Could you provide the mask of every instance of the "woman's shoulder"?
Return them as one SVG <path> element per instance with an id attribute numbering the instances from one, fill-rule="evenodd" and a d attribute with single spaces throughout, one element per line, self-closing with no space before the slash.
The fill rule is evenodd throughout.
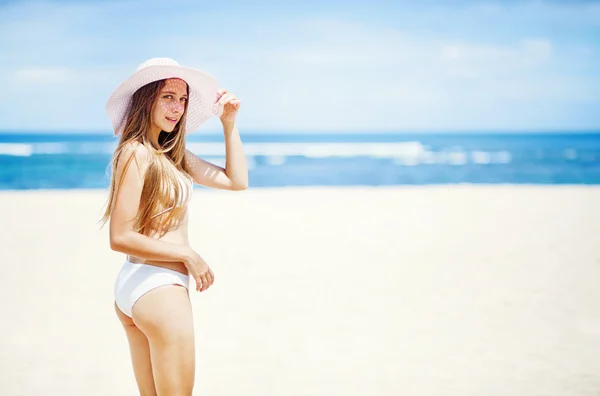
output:
<path id="1" fill-rule="evenodd" d="M 131 141 L 122 145 L 121 150 L 121 154 L 124 154 L 128 156 L 134 155 L 141 158 L 150 158 L 150 151 L 145 145 L 140 142 L 136 141 Z"/>
<path id="2" fill-rule="evenodd" d="M 122 145 L 121 149 L 120 156 L 127 158 L 134 156 L 136 161 L 140 161 L 144 163 L 148 163 L 151 159 L 151 154 L 149 149 L 143 144 L 137 141 L 132 141 L 126 143 Z"/>
<path id="3" fill-rule="evenodd" d="M 136 164 L 138 168 L 142 170 L 146 168 L 150 164 L 152 157 L 149 149 L 143 144 L 139 142 L 135 141 L 131 141 L 124 144 L 120 147 L 119 158 L 120 156 L 119 162 L 121 165 L 121 167 L 126 167 L 133 160 Z"/>

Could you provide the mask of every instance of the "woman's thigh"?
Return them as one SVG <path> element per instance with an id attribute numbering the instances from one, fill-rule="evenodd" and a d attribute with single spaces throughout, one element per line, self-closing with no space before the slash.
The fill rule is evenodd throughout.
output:
<path id="1" fill-rule="evenodd" d="M 122 312 L 115 303 L 114 307 L 118 317 L 126 333 L 130 349 L 130 353 L 135 377 L 141 396 L 156 396 L 149 347 L 147 338 L 142 332 L 134 323 L 133 320 Z"/>
<path id="2" fill-rule="evenodd" d="M 155 385 L 158 395 L 191 395 L 194 383 L 195 369 L 195 344 L 192 311 L 188 291 L 185 287 L 178 285 L 165 285 L 151 290 L 138 299 L 132 310 L 132 317 L 135 324 L 146 336 L 149 343 L 153 374 Z"/>

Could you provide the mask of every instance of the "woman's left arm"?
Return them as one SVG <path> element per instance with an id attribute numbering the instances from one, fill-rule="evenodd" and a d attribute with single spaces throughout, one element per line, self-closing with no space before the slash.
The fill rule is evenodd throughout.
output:
<path id="1" fill-rule="evenodd" d="M 218 101 L 224 105 L 224 110 L 220 118 L 224 129 L 224 135 L 226 159 L 225 169 L 198 157 L 186 149 L 185 160 L 188 168 L 196 183 L 212 188 L 238 191 L 248 189 L 248 173 L 246 159 L 244 154 L 240 135 L 237 127 L 235 123 L 235 118 L 240 107 L 241 102 L 235 96 L 224 89 L 218 91 L 220 95 Z"/>

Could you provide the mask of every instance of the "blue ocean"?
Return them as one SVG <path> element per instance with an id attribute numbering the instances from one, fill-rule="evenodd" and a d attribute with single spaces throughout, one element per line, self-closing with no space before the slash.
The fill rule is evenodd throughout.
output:
<path id="1" fill-rule="evenodd" d="M 470 133 L 442 133 L 386 134 L 368 133 L 281 134 L 241 133 L 248 162 L 250 187 L 315 186 L 373 186 L 477 183 L 544 184 L 600 184 L 600 131 L 596 133 L 496 133 L 492 134 Z M 117 139 L 110 134 L 7 133 L 0 133 L 0 189 L 7 190 L 29 189 L 102 189 L 108 186 L 109 167 L 112 151 L 116 148 Z M 224 166 L 224 143 L 222 135 L 196 133 L 189 136 L 187 143 L 189 149 L 206 160 Z"/>

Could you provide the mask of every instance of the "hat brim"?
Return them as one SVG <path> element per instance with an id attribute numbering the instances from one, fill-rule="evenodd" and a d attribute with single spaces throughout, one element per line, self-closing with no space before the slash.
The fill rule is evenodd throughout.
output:
<path id="1" fill-rule="evenodd" d="M 106 108 L 107 113 L 112 123 L 115 136 L 121 134 L 125 126 L 127 113 L 130 107 L 133 94 L 140 88 L 149 83 L 167 78 L 179 78 L 186 82 L 189 88 L 188 108 L 186 114 L 186 134 L 194 131 L 203 123 L 214 115 L 221 116 L 224 106 L 216 103 L 218 87 L 217 80 L 211 75 L 205 72 L 187 67 L 172 65 L 155 65 L 146 67 L 136 72 L 116 88 L 107 101 Z"/>

